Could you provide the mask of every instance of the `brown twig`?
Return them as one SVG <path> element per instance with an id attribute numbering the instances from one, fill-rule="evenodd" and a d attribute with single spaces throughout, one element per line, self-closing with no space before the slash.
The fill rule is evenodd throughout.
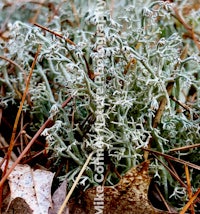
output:
<path id="1" fill-rule="evenodd" d="M 37 23 L 34 23 L 34 25 L 48 32 L 49 32 L 58 37 L 65 40 L 66 42 L 72 45 L 76 46 L 76 44 L 74 42 L 58 33 L 55 32 Z M 88 75 L 91 80 L 92 80 L 97 76 L 100 74 L 94 74 L 94 72 L 90 70 L 90 68 L 85 56 L 83 54 L 83 57 L 87 70 Z"/>
<path id="2" fill-rule="evenodd" d="M 1 97 L 3 94 L 3 97 L 5 93 L 3 84 L 2 83 L 0 90 Z M 0 127 L 1 125 L 3 112 L 3 109 L 1 107 L 0 110 Z"/>
<path id="3" fill-rule="evenodd" d="M 193 194 L 192 192 L 190 178 L 188 167 L 189 166 L 185 165 L 185 172 L 187 184 L 187 188 L 189 199 L 191 199 Z M 191 214 L 195 214 L 194 206 L 193 202 L 190 206 Z"/>
<path id="4" fill-rule="evenodd" d="M 191 113 L 191 108 L 185 104 L 178 100 L 173 96 L 170 96 L 171 99 L 183 108 L 188 112 Z M 200 117 L 198 115 L 194 113 L 193 117 L 195 118 L 193 119 L 197 119 Z"/>
<path id="5" fill-rule="evenodd" d="M 156 112 L 153 122 L 152 126 L 154 127 L 152 128 L 157 128 L 158 124 L 159 124 L 164 111 L 167 104 L 167 98 L 165 97 L 164 96 L 160 102 L 158 110 Z M 166 88 L 167 91 L 169 96 L 171 95 L 174 84 L 174 81 L 170 82 L 169 82 Z M 147 150 L 144 153 L 144 159 L 147 160 L 148 158 L 148 154 L 149 154 Z M 151 136 L 149 143 L 148 144 L 148 148 L 151 148 L 151 144 L 153 139 Z"/>
<path id="6" fill-rule="evenodd" d="M 7 144 L 5 140 L 2 136 L 1 138 L 1 133 L 0 135 L 0 140 L 3 145 L 3 147 L 1 147 L 2 150 L 5 149 L 8 151 L 8 150 L 10 146 L 9 144 L 8 146 L 8 142 Z M 21 144 L 17 144 L 17 142 L 18 138 L 22 135 L 23 131 L 26 127 L 28 124 L 25 124 L 22 128 L 22 130 L 20 131 L 15 139 L 14 144 L 14 146 L 18 146 Z M 14 162 L 17 158 L 14 152 L 12 150 L 11 155 L 11 160 Z"/>
<path id="7" fill-rule="evenodd" d="M 153 123 L 153 128 L 156 128 L 161 119 L 163 113 L 166 105 L 167 104 L 167 100 L 165 96 L 161 101 L 158 109 L 155 116 Z M 168 92 L 168 96 L 171 97 L 172 92 L 174 84 L 174 81 L 170 82 L 169 82 L 166 88 L 167 92 Z M 186 45 L 183 49 L 180 56 L 180 59 L 184 59 L 187 55 L 188 50 L 188 46 Z M 178 62 L 175 66 L 175 70 L 176 70 L 178 66 Z"/>
<path id="8" fill-rule="evenodd" d="M 176 176 L 179 177 L 179 176 L 174 167 L 169 159 L 167 159 L 167 161 L 170 167 Z"/>
<path id="9" fill-rule="evenodd" d="M 153 121 L 153 128 L 156 128 L 160 122 L 162 116 L 166 106 L 167 102 L 167 98 L 165 96 L 161 101 L 158 109 L 155 115 L 155 117 Z M 174 82 L 169 82 L 166 88 L 167 91 L 169 96 L 171 95 L 174 84 Z"/>
<path id="10" fill-rule="evenodd" d="M 10 144 L 7 154 L 7 160 L 5 166 L 4 172 L 6 172 L 7 168 L 10 158 L 11 153 L 14 146 L 15 138 L 18 124 L 19 120 L 22 110 L 26 97 L 26 96 L 28 92 L 30 82 L 32 74 L 36 64 L 37 59 L 39 55 L 41 49 L 41 45 L 39 45 L 38 49 L 31 67 L 31 69 L 26 83 L 26 87 L 24 92 L 22 98 L 19 109 L 18 108 L 17 116 L 16 116 L 11 137 Z"/>
<path id="11" fill-rule="evenodd" d="M 16 166 L 22 159 L 24 156 L 29 150 L 36 140 L 38 138 L 45 128 L 51 124 L 52 124 L 52 119 L 50 118 L 49 117 L 46 121 L 40 128 L 34 136 L 29 143 L 25 148 L 17 159 L 13 164 L 11 167 L 2 178 L 0 182 L 0 188 L 3 185 L 7 178 Z M 63 108 L 69 103 L 72 98 L 71 96 L 62 104 L 62 108 Z"/>
<path id="12" fill-rule="evenodd" d="M 185 214 L 185 213 L 187 210 L 191 205 L 200 193 L 200 187 L 197 191 L 188 202 L 183 208 L 179 214 Z"/>
<path id="13" fill-rule="evenodd" d="M 25 160 L 24 162 L 23 160 L 23 164 L 25 164 L 32 160 L 38 156 L 42 154 L 44 154 L 45 150 L 44 148 L 42 151 L 40 151 L 35 154 L 30 155 L 31 157 L 30 158 Z"/>
<path id="14" fill-rule="evenodd" d="M 167 98 L 165 97 L 164 96 L 160 102 L 158 110 L 156 112 L 155 117 L 154 117 L 152 126 L 153 128 L 157 128 L 158 124 L 159 124 L 164 111 L 167 104 Z M 174 81 L 172 81 L 168 83 L 166 87 L 167 92 L 169 97 L 171 96 L 174 85 Z M 184 59 L 187 55 L 188 50 L 188 46 L 186 45 L 183 49 L 180 55 L 180 59 Z M 148 146 L 149 150 L 151 147 L 151 145 L 153 138 L 152 136 L 149 141 Z M 147 160 L 148 158 L 148 153 L 146 150 L 144 153 L 144 159 Z M 177 63 L 174 67 L 175 71 L 176 70 L 179 64 Z"/>
<path id="15" fill-rule="evenodd" d="M 171 15 L 174 16 L 185 28 L 188 32 L 190 36 L 200 51 L 200 44 L 197 37 L 196 36 L 193 28 L 189 25 L 187 23 L 184 19 L 179 12 L 179 11 L 177 7 L 173 7 L 174 14 Z"/>
<path id="16" fill-rule="evenodd" d="M 4 56 L 1 56 L 0 54 L 0 58 L 14 65 L 20 70 L 21 70 L 25 77 L 25 81 L 26 79 L 26 73 L 24 69 L 19 65 L 10 59 L 9 59 Z"/>
<path id="17" fill-rule="evenodd" d="M 69 39 L 65 37 L 60 34 L 53 31 L 37 23 L 34 23 L 34 25 L 46 31 L 51 33 L 57 37 L 58 37 L 65 40 L 66 42 L 72 45 L 76 46 L 76 44 L 72 41 Z"/>
<path id="18" fill-rule="evenodd" d="M 154 157 L 166 168 L 169 172 L 181 185 L 183 187 L 187 189 L 188 189 L 188 187 L 182 180 L 175 171 L 171 169 L 158 158 L 157 155 L 153 154 Z M 169 162 L 168 158 L 170 157 L 167 155 L 165 155 L 163 154 L 164 158 L 165 156 L 168 162 Z M 197 201 L 200 202 L 200 199 L 198 198 L 197 197 Z M 179 162 L 180 164 L 180 161 L 178 161 L 180 159 L 176 160 L 173 160 Z M 156 152 L 160 154 L 159 155 L 163 153 L 158 152 Z M 187 164 L 182 163 L 185 165 Z M 190 167 L 192 167 L 191 164 Z M 183 161 L 182 159 L 181 162 Z M 186 163 L 188 163 L 187 161 Z"/>
<path id="19" fill-rule="evenodd" d="M 181 185 L 182 186 L 186 188 L 187 188 L 187 186 L 176 173 L 172 172 L 174 171 L 172 170 L 158 158 L 157 155 L 153 154 L 154 157 L 166 168 L 169 172 Z"/>
<path id="20" fill-rule="evenodd" d="M 33 62 L 31 68 L 26 84 L 26 87 L 24 92 L 22 98 L 19 109 L 18 110 L 15 120 L 12 133 L 10 142 L 8 150 L 6 157 L 6 162 L 5 167 L 3 172 L 3 176 L 5 176 L 9 162 L 11 157 L 12 151 L 14 147 L 15 143 L 15 138 L 18 124 L 19 120 L 22 110 L 26 97 L 26 95 L 27 95 L 30 82 L 33 71 L 36 64 L 37 59 L 41 48 L 41 46 L 40 44 L 38 48 Z M 2 198 L 3 186 L 4 185 L 0 186 L 0 204 L 2 204 Z"/>
<path id="21" fill-rule="evenodd" d="M 165 199 L 159 189 L 157 185 L 158 184 L 155 184 L 155 188 L 158 193 L 158 194 L 160 198 L 164 204 L 168 211 L 169 212 L 171 212 L 171 210 Z"/>
<path id="22" fill-rule="evenodd" d="M 200 142 L 199 144 L 189 145 L 185 146 L 172 149 L 169 150 L 169 152 L 172 152 L 185 150 L 194 148 L 199 147 L 200 147 Z"/>
<path id="23" fill-rule="evenodd" d="M 156 154 L 160 156 L 162 156 L 169 159 L 179 163 L 184 164 L 190 166 L 190 167 L 195 169 L 200 170 L 200 166 L 197 165 L 183 160 L 178 158 L 176 158 L 172 156 L 165 154 L 164 154 L 160 152 L 145 148 L 142 148 L 142 149 L 151 153 Z"/>
<path id="24" fill-rule="evenodd" d="M 134 65 L 135 68 L 137 61 L 137 60 L 133 58 L 132 58 L 125 67 L 124 70 L 123 74 L 126 75 L 128 71 L 132 64 L 133 65 Z"/>

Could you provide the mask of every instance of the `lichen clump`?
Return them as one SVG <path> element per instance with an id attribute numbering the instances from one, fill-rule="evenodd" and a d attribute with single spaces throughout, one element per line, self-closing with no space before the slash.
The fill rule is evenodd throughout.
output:
<path id="1" fill-rule="evenodd" d="M 170 149 L 199 143 L 200 135 L 199 117 L 200 97 L 200 67 L 199 48 L 197 40 L 200 16 L 198 11 L 194 9 L 187 12 L 189 16 L 184 16 L 187 1 L 171 3 L 167 1 L 115 1 L 108 1 L 103 16 L 105 23 L 103 30 L 105 41 L 100 52 L 96 48 L 96 27 L 98 23 L 97 8 L 95 1 L 73 1 L 69 2 L 52 0 L 47 3 L 36 4 L 29 2 L 10 3 L 4 1 L 0 3 L 1 21 L 0 55 L 4 56 L 18 64 L 20 68 L 12 65 L 6 60 L 0 59 L 0 86 L 2 91 L 0 105 L 2 109 L 17 108 L 19 104 L 36 50 L 39 44 L 42 46 L 38 61 L 33 73 L 26 102 L 23 108 L 24 115 L 29 118 L 28 132 L 33 135 L 49 116 L 54 121 L 54 125 L 44 130 L 43 135 L 46 139 L 48 150 L 57 165 L 63 159 L 70 161 L 69 168 L 63 177 L 68 177 L 69 189 L 72 184 L 90 152 L 102 147 L 105 154 L 105 167 L 110 164 L 114 166 L 122 176 L 127 170 L 143 161 L 144 148 L 151 144 L 152 149 L 168 154 Z M 151 161 L 150 168 L 158 184 L 163 187 L 166 197 L 181 208 L 187 201 L 187 195 L 185 190 L 156 159 Z M 99 86 L 95 80 L 97 67 L 100 66 L 96 63 L 99 56 L 103 61 L 103 86 L 104 94 L 99 99 L 103 98 L 103 111 L 101 115 L 104 125 L 101 129 L 102 144 L 98 144 L 95 126 L 98 104 L 97 91 Z M 94 178 L 94 164 L 90 163 L 80 182 L 85 189 L 96 184 Z M 194 163 L 199 161 L 198 148 L 184 151 L 178 151 L 173 155 Z M 178 20 L 177 7 L 187 23 L 192 27 L 193 39 L 185 25 Z M 106 185 L 114 185 L 117 181 L 117 176 L 111 172 L 106 177 Z M 194 191 L 199 187 L 199 180 L 196 171 L 191 176 Z M 32 24 L 36 22 L 56 33 L 55 35 Z M 70 96 L 74 97 L 64 109 L 60 106 Z M 184 170 L 179 170 L 180 176 L 184 176 Z M 38 16 L 35 11 L 39 11 Z"/>

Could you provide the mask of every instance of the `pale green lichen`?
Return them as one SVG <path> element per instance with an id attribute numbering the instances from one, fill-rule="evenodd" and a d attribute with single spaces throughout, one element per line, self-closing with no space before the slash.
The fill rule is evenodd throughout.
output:
<path id="1" fill-rule="evenodd" d="M 193 41 L 183 39 L 182 34 L 186 31 L 173 16 L 173 4 L 167 1 L 119 1 L 111 6 L 111 1 L 107 1 L 107 9 L 104 14 L 106 22 L 104 32 L 107 45 L 101 50 L 104 65 L 104 112 L 102 116 L 105 121 L 105 126 L 101 132 L 105 150 L 110 159 L 121 174 L 142 161 L 143 155 L 141 148 L 147 146 L 151 137 L 153 137 L 152 148 L 167 153 L 169 149 L 198 143 L 200 138 L 199 123 L 199 118 L 193 118 L 194 113 L 198 115 L 200 104 L 200 83 L 199 79 L 200 75 L 199 56 L 197 47 Z M 43 45 L 31 81 L 29 93 L 31 105 L 26 104 L 23 111 L 31 113 L 32 119 L 30 126 L 30 130 L 37 130 L 47 118 L 51 117 L 55 121 L 54 125 L 43 132 L 53 156 L 57 159 L 63 158 L 70 159 L 70 169 L 67 175 L 70 187 L 85 161 L 89 151 L 96 149 L 100 145 L 94 144 L 96 136 L 94 126 L 98 99 L 96 93 L 98 86 L 87 74 L 96 70 L 95 60 L 99 57 L 95 49 L 97 20 L 94 12 L 96 7 L 94 1 L 71 1 L 78 13 L 73 12 L 69 3 L 63 1 L 58 13 L 49 23 L 46 14 L 53 15 L 47 6 L 42 6 L 37 22 L 50 29 L 72 40 L 76 45 L 67 44 L 65 40 L 57 38 L 53 35 L 38 28 L 27 22 L 34 14 L 36 7 L 33 3 L 20 3 L 5 7 L 6 3 L 0 3 L 1 23 L 8 17 L 8 22 L 6 26 L 10 34 L 9 41 L 0 40 L 0 55 L 3 55 L 19 64 L 26 71 L 25 75 L 17 68 L 9 73 L 8 62 L 0 60 L 0 84 L 6 88 L 5 94 L 1 96 L 1 108 L 8 108 L 11 104 L 18 106 L 21 98 L 16 95 L 16 89 L 22 93 L 25 87 L 24 79 L 28 74 L 38 44 Z M 186 200 L 186 192 L 169 174 L 163 166 L 155 160 L 151 164 L 151 169 L 160 184 L 164 186 L 166 196 L 178 202 L 181 207 Z M 189 113 L 169 98 L 166 87 L 168 83 L 174 81 L 172 95 L 191 107 Z M 166 107 L 160 122 L 156 128 L 152 126 L 154 118 L 160 102 L 163 97 L 167 100 Z M 91 164 L 80 182 L 87 188 L 95 183 L 93 176 L 93 168 Z M 195 30 L 199 27 L 199 12 L 194 10 L 186 20 L 191 23 Z M 177 152 L 177 156 L 193 162 L 194 149 L 186 152 Z M 73 100 L 62 110 L 61 105 L 70 95 L 74 96 Z M 109 173 L 106 184 L 112 184 L 116 182 L 116 177 Z M 188 46 L 187 56 L 182 60 L 181 54 L 187 44 Z M 55 6 L 61 1 L 52 0 L 48 2 Z M 196 190 L 198 182 L 193 175 L 192 179 Z M 196 94 L 196 99 L 186 100 L 188 96 Z M 183 8 L 186 1 L 181 2 L 177 1 Z M 199 162 L 197 156 L 194 162 Z M 190 94 L 192 88 L 195 93 Z"/>

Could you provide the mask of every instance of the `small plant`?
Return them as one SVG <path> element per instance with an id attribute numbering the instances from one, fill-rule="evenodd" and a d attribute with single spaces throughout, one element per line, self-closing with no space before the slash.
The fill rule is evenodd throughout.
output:
<path id="1" fill-rule="evenodd" d="M 199 148 L 194 145 L 199 143 L 200 135 L 199 116 L 200 100 L 199 31 L 199 9 L 197 5 L 190 9 L 186 1 L 176 1 L 172 3 L 165 1 L 107 1 L 103 17 L 105 21 L 103 32 L 105 42 L 102 46 L 100 55 L 96 45 L 98 17 L 96 12 L 99 1 L 71 1 L 69 2 L 52 0 L 48 3 L 30 2 L 9 3 L 5 0 L 0 5 L 1 16 L 0 63 L 0 76 L 1 96 L 0 105 L 3 112 L 10 108 L 18 108 L 24 90 L 27 77 L 38 46 L 42 45 L 38 60 L 32 76 L 26 101 L 23 107 L 24 122 L 28 122 L 27 134 L 33 135 L 49 117 L 53 120 L 53 125 L 45 129 L 42 134 L 46 139 L 48 150 L 48 158 L 55 160 L 54 169 L 64 161 L 70 161 L 67 173 L 63 167 L 60 174 L 60 179 L 67 177 L 70 188 L 90 152 L 100 148 L 104 150 L 105 158 L 105 172 L 108 165 L 113 165 L 121 176 L 132 167 L 142 162 L 149 154 L 143 148 L 168 154 L 195 164 L 199 162 Z M 150 170 L 157 183 L 162 187 L 166 199 L 178 208 L 182 208 L 188 200 L 186 188 L 181 185 L 157 159 L 152 159 L 150 166 Z M 85 173 L 81 178 L 80 183 L 85 190 L 91 186 L 97 185 L 94 179 L 95 160 L 87 168 Z M 101 97 L 97 97 L 98 83 L 94 79 L 102 74 L 96 72 L 98 66 L 97 62 L 100 56 L 103 60 L 103 86 L 104 93 Z M 103 143 L 98 145 L 95 122 L 100 115 L 104 123 L 100 133 Z M 192 168 L 190 174 L 194 193 L 199 188 L 198 171 Z M 110 171 L 106 178 L 105 185 L 115 185 L 118 179 L 116 175 Z M 193 146 L 193 149 L 181 150 L 177 149 L 174 153 L 169 153 L 172 149 Z M 72 97 L 71 101 L 62 109 L 62 105 L 68 97 Z M 180 177 L 184 177 L 184 168 L 177 169 Z M 103 101 L 103 114 L 99 114 L 97 110 Z M 161 160 L 171 166 L 162 156 Z M 7 133 L 5 137 L 10 138 Z"/>

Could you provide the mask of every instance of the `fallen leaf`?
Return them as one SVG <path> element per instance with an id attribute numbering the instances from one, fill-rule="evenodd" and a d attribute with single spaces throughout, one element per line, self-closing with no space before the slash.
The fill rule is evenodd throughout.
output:
<path id="1" fill-rule="evenodd" d="M 8 177 L 8 180 L 11 193 L 10 202 L 17 198 L 20 198 L 24 200 L 30 208 L 31 209 L 33 214 L 48 214 L 49 206 L 50 208 L 52 204 L 51 199 L 51 187 L 54 175 L 54 173 L 44 170 L 42 170 L 38 169 L 34 171 L 30 166 L 26 165 L 18 164 L 11 173 Z M 10 160 L 9 164 L 8 169 L 12 166 L 12 162 Z M 5 164 L 5 162 L 0 169 L 4 170 Z M 2 158 L 0 158 L 1 162 Z"/>
<path id="2" fill-rule="evenodd" d="M 148 190 L 150 183 L 150 178 L 148 174 L 149 162 L 147 161 L 129 170 L 115 186 L 103 186 L 103 197 L 104 201 L 102 205 L 103 211 L 104 214 L 135 214 L 163 214 L 168 212 L 158 210 L 152 206 L 148 199 Z M 86 206 L 86 213 L 90 214 L 99 213 L 103 213 L 94 207 L 94 200 L 97 196 L 97 191 L 95 187 L 88 189 L 85 193 L 84 198 Z M 101 204 L 101 200 L 99 200 L 99 206 Z M 97 201 L 96 205 L 98 204 Z"/>
<path id="3" fill-rule="evenodd" d="M 23 213 L 28 214 L 32 214 L 32 211 L 26 202 L 21 198 L 15 198 L 11 203 L 8 210 L 6 212 L 2 212 L 2 214 L 21 214 Z"/>
<path id="4" fill-rule="evenodd" d="M 66 196 L 67 190 L 66 192 L 67 188 L 67 180 L 64 180 L 62 183 L 54 193 L 52 197 L 52 208 L 49 209 L 49 214 L 54 214 L 58 213 L 58 212 L 64 201 Z M 66 209 L 64 211 L 65 214 L 68 214 L 69 212 L 68 207 L 66 207 Z"/>

